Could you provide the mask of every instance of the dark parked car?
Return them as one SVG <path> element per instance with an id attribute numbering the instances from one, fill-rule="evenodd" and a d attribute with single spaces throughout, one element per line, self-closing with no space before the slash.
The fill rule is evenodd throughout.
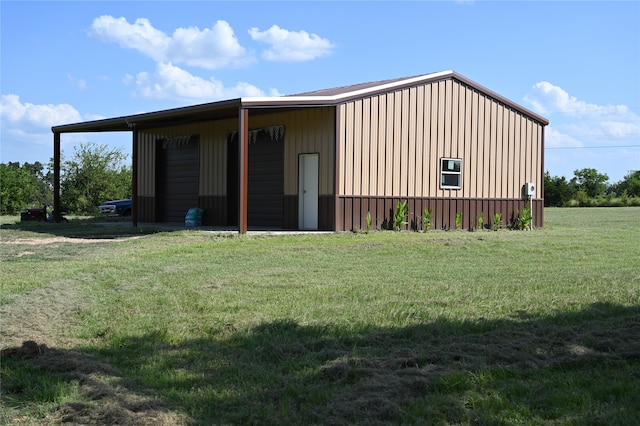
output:
<path id="1" fill-rule="evenodd" d="M 43 221 L 52 222 L 56 220 L 53 212 L 47 215 L 47 206 L 43 206 L 42 208 L 28 208 L 21 211 L 21 221 L 39 221 L 37 222 Z M 65 222 L 68 222 L 68 220 L 65 216 L 66 212 L 62 211 L 59 216 L 58 220 Z"/>
<path id="2" fill-rule="evenodd" d="M 126 199 L 124 200 L 114 200 L 105 202 L 100 204 L 99 208 L 101 215 L 108 216 L 130 216 L 132 212 L 132 199 Z"/>

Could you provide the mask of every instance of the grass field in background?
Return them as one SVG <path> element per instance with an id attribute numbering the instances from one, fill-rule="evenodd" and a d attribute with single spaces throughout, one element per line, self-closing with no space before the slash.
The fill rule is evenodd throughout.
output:
<path id="1" fill-rule="evenodd" d="M 2 424 L 84 423 L 155 424 L 629 424 L 640 418 L 640 233 L 640 208 L 545 209 L 545 228 L 528 231 L 378 232 L 273 236 L 221 234 L 188 230 L 135 229 L 122 224 L 101 225 L 80 219 L 67 224 L 21 224 L 3 217 L 0 249 L 2 341 Z"/>

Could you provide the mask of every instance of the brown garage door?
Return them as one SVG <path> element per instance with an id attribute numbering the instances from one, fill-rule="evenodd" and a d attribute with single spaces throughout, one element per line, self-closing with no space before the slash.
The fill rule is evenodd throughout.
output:
<path id="1" fill-rule="evenodd" d="M 157 148 L 157 171 L 156 176 L 157 222 L 184 222 L 186 213 L 190 208 L 198 207 L 199 175 L 199 142 L 197 137 L 185 137 L 183 138 L 170 138 L 159 140 Z"/>
<path id="2" fill-rule="evenodd" d="M 282 228 L 284 216 L 284 143 L 283 138 L 272 140 L 268 132 L 259 131 L 255 139 L 249 143 L 248 156 L 248 227 Z M 238 207 L 238 179 L 237 136 L 229 142 L 228 193 L 228 216 L 230 224 L 237 225 Z"/>

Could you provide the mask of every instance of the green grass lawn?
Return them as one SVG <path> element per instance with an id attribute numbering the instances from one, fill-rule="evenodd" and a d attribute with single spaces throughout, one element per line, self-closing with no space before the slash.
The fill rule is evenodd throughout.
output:
<path id="1" fill-rule="evenodd" d="M 634 424 L 640 417 L 640 257 L 640 208 L 586 208 L 582 209 L 545 209 L 545 228 L 532 231 L 377 232 L 306 235 L 222 235 L 209 232 L 142 229 L 72 220 L 70 224 L 19 224 L 5 218 L 0 235 L 2 383 L 1 424 L 48 424 L 58 422 L 101 424 Z"/>

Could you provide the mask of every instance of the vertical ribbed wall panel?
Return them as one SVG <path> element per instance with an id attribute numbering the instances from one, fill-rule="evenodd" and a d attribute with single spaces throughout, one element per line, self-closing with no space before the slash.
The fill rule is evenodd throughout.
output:
<path id="1" fill-rule="evenodd" d="M 543 126 L 482 92 L 455 80 L 449 79 L 347 102 L 340 107 L 343 115 L 341 133 L 343 137 L 340 162 L 340 195 L 396 197 L 411 197 L 520 199 L 522 185 L 531 180 L 540 188 L 542 183 L 542 138 Z M 440 158 L 462 158 L 462 188 L 458 190 L 440 190 Z"/>

